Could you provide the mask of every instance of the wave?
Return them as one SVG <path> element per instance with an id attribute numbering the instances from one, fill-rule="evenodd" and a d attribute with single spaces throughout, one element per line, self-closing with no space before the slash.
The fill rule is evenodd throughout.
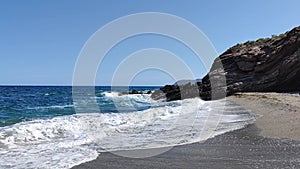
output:
<path id="1" fill-rule="evenodd" d="M 123 112 L 138 111 L 147 109 L 159 104 L 159 102 L 155 101 L 152 98 L 151 100 L 150 94 L 124 94 L 117 92 L 103 92 L 101 97 L 98 97 L 99 100 L 100 98 L 100 104 L 103 103 L 105 104 L 110 103 L 114 105 L 119 111 L 119 112 Z"/>
<path id="2" fill-rule="evenodd" d="M 102 96 L 109 97 L 118 97 L 122 94 L 118 92 L 104 92 L 100 94 L 104 95 Z"/>
<path id="3" fill-rule="evenodd" d="M 44 106 L 30 107 L 26 108 L 29 109 L 36 109 L 34 110 L 43 109 L 62 109 L 72 107 L 74 107 L 74 105 L 70 104 L 66 105 L 58 105 Z"/>
<path id="4" fill-rule="evenodd" d="M 104 97 L 108 99 L 112 99 L 121 100 L 119 99 L 128 100 L 133 100 L 137 102 L 139 101 L 142 102 L 155 102 L 155 101 L 151 99 L 150 94 L 125 94 L 118 92 L 104 92 L 102 93 L 103 97 Z"/>
<path id="5" fill-rule="evenodd" d="M 144 110 L 125 113 L 110 113 L 102 114 L 90 113 L 56 117 L 51 119 L 23 122 L 10 126 L 0 128 L 0 168 L 69 168 L 78 164 L 95 159 L 99 153 L 109 151 L 142 149 L 166 147 L 203 141 L 207 139 L 226 132 L 242 128 L 246 125 L 253 122 L 256 117 L 240 107 L 224 100 L 208 102 L 196 98 L 180 101 L 166 102 L 162 103 L 153 101 L 151 108 Z M 224 105 L 240 110 L 239 113 L 231 113 L 233 111 L 224 109 Z M 112 96 L 124 98 L 127 97 L 143 97 L 145 96 L 132 95 L 128 96 Z M 140 99 L 148 100 L 146 96 Z"/>

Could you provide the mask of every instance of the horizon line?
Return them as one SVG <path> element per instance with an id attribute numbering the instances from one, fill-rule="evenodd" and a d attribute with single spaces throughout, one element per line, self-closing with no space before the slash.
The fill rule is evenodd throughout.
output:
<path id="1" fill-rule="evenodd" d="M 77 87 L 97 87 L 108 86 L 112 86 L 110 85 L 79 85 L 63 84 L 0 84 L 0 87 L 11 87 L 9 86 L 14 87 L 12 86 L 19 87 L 17 86 L 23 87 L 21 86 L 28 87 L 52 87 L 50 86 L 56 87 L 54 86 L 59 87 L 74 87 L 72 86 Z M 152 87 L 156 87 L 156 86 L 158 87 L 167 85 L 168 84 L 165 84 L 161 85 L 129 85 L 131 86 L 140 87 L 138 86 L 143 87 L 148 87 L 146 86 Z M 113 85 L 116 87 L 125 87 L 128 85 Z"/>

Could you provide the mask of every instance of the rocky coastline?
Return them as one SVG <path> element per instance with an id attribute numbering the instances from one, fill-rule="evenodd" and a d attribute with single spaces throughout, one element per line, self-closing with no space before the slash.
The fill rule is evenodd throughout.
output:
<path id="1" fill-rule="evenodd" d="M 262 38 L 255 41 L 248 41 L 244 43 L 235 45 L 216 58 L 210 70 L 207 75 L 203 77 L 201 82 L 189 83 L 182 85 L 167 85 L 152 93 L 151 97 L 156 100 L 165 98 L 168 101 L 184 99 L 184 98 L 199 97 L 204 100 L 212 100 L 226 97 L 238 92 L 285 92 L 300 91 L 300 26 L 278 36 L 273 36 L 269 38 Z M 223 77 L 224 82 L 221 81 Z"/>

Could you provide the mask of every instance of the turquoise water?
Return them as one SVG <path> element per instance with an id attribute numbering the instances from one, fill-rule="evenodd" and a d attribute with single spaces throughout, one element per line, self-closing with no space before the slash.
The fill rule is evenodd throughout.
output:
<path id="1" fill-rule="evenodd" d="M 29 120 L 50 118 L 58 116 L 75 114 L 74 106 L 72 96 L 72 86 L 0 86 L 0 127 L 6 126 Z M 128 112 L 133 110 L 126 107 L 126 106 L 116 109 L 112 97 L 104 97 L 111 92 L 111 86 L 99 86 L 95 88 L 95 93 L 97 102 L 102 113 L 109 113 Z M 115 92 L 123 92 L 130 91 L 133 89 L 140 91 L 146 91 L 158 89 L 159 87 L 155 86 L 151 87 L 145 86 L 133 86 L 129 87 L 120 87 L 114 88 Z M 142 101 L 136 100 L 131 100 L 137 104 L 135 105 L 141 105 L 134 107 L 138 110 L 143 110 L 149 108 L 149 105 L 148 105 Z M 88 109 L 86 113 L 92 113 L 98 110 Z M 82 93 L 86 87 L 82 87 Z"/>

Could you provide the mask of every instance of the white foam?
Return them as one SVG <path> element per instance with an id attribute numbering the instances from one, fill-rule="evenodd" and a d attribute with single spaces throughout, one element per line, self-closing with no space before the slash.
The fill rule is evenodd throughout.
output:
<path id="1" fill-rule="evenodd" d="M 150 94 L 124 94 L 117 92 L 103 92 L 104 97 L 106 97 L 110 99 L 113 99 L 118 100 L 118 101 L 123 99 L 124 101 L 131 100 L 143 102 L 151 102 L 155 101 L 151 99 Z"/>
<path id="2" fill-rule="evenodd" d="M 117 97 L 121 95 L 121 93 L 117 92 L 103 92 L 103 95 L 106 97 Z"/>
<path id="3" fill-rule="evenodd" d="M 53 108 L 57 109 L 61 109 L 70 107 L 74 107 L 74 105 L 69 104 L 67 105 L 59 105 L 45 106 L 30 107 L 26 108 L 29 109 L 37 109 L 35 110 L 40 109 L 55 109 Z"/>
<path id="4" fill-rule="evenodd" d="M 156 106 L 159 105 L 159 102 L 153 100 L 149 94 L 123 94 L 115 92 L 103 92 L 104 98 L 104 99 L 108 100 L 113 101 L 115 107 L 120 111 L 128 109 L 129 110 L 137 110 L 142 107 L 148 106 L 151 104 L 152 106 Z"/>
<path id="5" fill-rule="evenodd" d="M 38 120 L 20 123 L 12 126 L 1 128 L 0 133 L 0 152 L 1 156 L 0 163 L 1 161 L 0 168 L 67 168 L 86 161 L 94 159 L 97 157 L 97 152 L 85 145 L 93 142 L 91 141 L 88 136 L 83 132 L 87 130 L 83 125 L 82 127 L 80 118 L 73 116 L 65 116 L 63 117 L 59 117 L 47 120 Z"/>
<path id="6" fill-rule="evenodd" d="M 219 134 L 244 127 L 245 125 L 254 120 L 254 117 L 248 114 L 239 115 L 239 114 L 232 115 L 223 114 L 222 106 L 217 106 L 224 104 L 224 101 L 206 102 L 196 99 L 185 99 L 187 100 L 152 104 L 152 108 L 146 110 L 127 113 L 97 114 L 93 113 L 89 114 L 81 114 L 57 117 L 46 120 L 37 120 L 19 123 L 11 126 L 0 128 L 0 168 L 69 168 L 73 166 L 96 158 L 99 152 L 120 150 L 153 148 L 171 146 L 202 141 Z"/>

